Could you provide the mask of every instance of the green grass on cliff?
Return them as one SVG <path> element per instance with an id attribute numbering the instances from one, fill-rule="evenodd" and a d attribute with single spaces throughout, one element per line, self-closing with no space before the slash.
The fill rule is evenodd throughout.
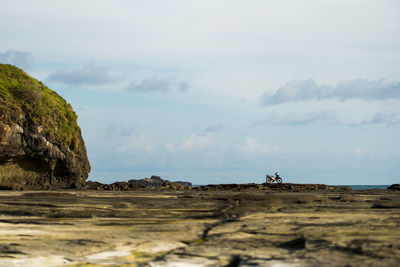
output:
<path id="1" fill-rule="evenodd" d="M 48 140 L 65 145 L 74 150 L 79 144 L 79 137 L 80 130 L 77 124 L 77 116 L 70 105 L 60 96 L 37 80 L 31 77 L 23 71 L 14 66 L 5 64 L 0 64 L 0 104 L 4 107 L 0 107 L 0 112 L 7 112 L 7 110 L 22 110 L 25 114 L 26 120 L 24 126 L 35 131 L 34 127 L 41 127 Z M 7 114 L 0 114 L 0 118 L 5 118 Z"/>

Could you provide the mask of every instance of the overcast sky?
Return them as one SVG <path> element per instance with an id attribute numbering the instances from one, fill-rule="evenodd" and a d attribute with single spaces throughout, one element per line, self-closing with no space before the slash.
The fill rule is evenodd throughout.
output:
<path id="1" fill-rule="evenodd" d="M 143 0 L 87 1 L 68 0 L 8 1 L 0 0 L 0 62 L 14 64 L 62 95 L 74 108 L 78 115 L 92 168 L 89 179 L 108 183 L 156 174 L 171 180 L 186 180 L 196 184 L 219 183 L 264 182 L 266 174 L 278 172 L 288 182 L 343 184 L 390 184 L 400 182 L 400 4 L 398 0 L 275 1 L 255 0 L 247 1 L 231 0 L 227 1 Z"/>

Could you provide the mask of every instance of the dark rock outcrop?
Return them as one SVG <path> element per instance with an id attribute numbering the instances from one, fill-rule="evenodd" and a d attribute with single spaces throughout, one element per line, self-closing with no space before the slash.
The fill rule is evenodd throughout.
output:
<path id="1" fill-rule="evenodd" d="M 321 184 L 305 184 L 285 183 L 264 183 L 263 185 L 273 190 L 284 190 L 305 191 L 312 190 L 310 191 L 319 190 L 323 190 L 334 191 L 332 190 L 339 191 L 351 191 L 352 189 L 348 186 L 337 186 Z"/>
<path id="2" fill-rule="evenodd" d="M 195 187 L 191 188 L 194 190 L 201 191 L 220 191 L 231 190 L 235 191 L 248 190 L 283 191 L 312 191 L 316 190 L 339 191 L 351 191 L 352 189 L 347 186 L 336 186 L 320 184 L 304 184 L 282 183 L 264 183 L 262 184 L 248 183 L 246 184 L 213 184 Z"/>
<path id="3" fill-rule="evenodd" d="M 13 66 L 0 64 L 0 186 L 15 189 L 46 189 L 69 188 L 81 188 L 88 176 L 90 166 L 80 128 L 77 124 L 77 117 L 71 106 L 64 99 L 37 80 L 32 78 L 21 70 Z"/>
<path id="4" fill-rule="evenodd" d="M 159 176 L 154 175 L 150 177 L 152 178 L 135 179 L 129 180 L 128 183 L 133 184 L 137 184 L 142 185 L 147 188 L 155 188 L 165 186 L 163 187 L 167 188 L 169 183 L 169 185 L 177 184 L 176 185 L 175 187 L 180 188 L 179 184 L 183 187 L 190 187 L 193 185 L 189 182 L 182 182 L 180 181 L 172 182 L 163 179 Z"/>
<path id="5" fill-rule="evenodd" d="M 392 184 L 392 185 L 387 188 L 387 189 L 392 190 L 400 190 L 400 184 Z"/>
<path id="6" fill-rule="evenodd" d="M 177 191 L 181 190 L 198 191 L 255 191 L 274 191 L 281 192 L 285 191 L 290 192 L 327 191 L 332 191 L 340 192 L 353 191 L 349 186 L 336 186 L 320 184 L 294 184 L 290 183 L 274 184 L 268 183 L 258 184 L 254 183 L 238 184 L 212 184 L 192 187 L 190 182 L 172 182 L 162 179 L 158 176 L 152 176 L 151 178 L 147 178 L 135 180 L 130 180 L 127 182 L 116 182 L 112 184 L 103 184 L 98 182 L 88 181 L 82 189 L 91 190 L 129 191 L 139 190 L 150 191 L 156 190 L 157 191 Z M 348 196 L 338 196 L 336 200 L 343 202 L 352 202 L 355 200 Z"/>
<path id="7" fill-rule="evenodd" d="M 132 179 L 127 182 L 130 184 L 137 184 L 142 185 L 147 188 L 153 188 L 164 185 L 163 184 L 164 182 L 164 180 L 159 176 L 154 175 L 150 177 L 152 178 L 134 179 Z"/>
<path id="8" fill-rule="evenodd" d="M 133 184 L 126 182 L 117 182 L 110 184 L 105 184 L 93 181 L 89 181 L 85 183 L 85 185 L 81 188 L 84 189 L 88 190 L 107 191 L 128 191 L 144 189 L 145 188 L 143 185 L 137 184 Z"/>

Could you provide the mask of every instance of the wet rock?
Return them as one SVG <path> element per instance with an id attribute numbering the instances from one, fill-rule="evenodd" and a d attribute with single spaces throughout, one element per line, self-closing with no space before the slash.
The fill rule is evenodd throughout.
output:
<path id="1" fill-rule="evenodd" d="M 88 176 L 90 167 L 80 129 L 77 123 L 77 117 L 71 106 L 55 92 L 51 90 L 16 67 L 9 65 L 0 64 L 0 186 L 16 189 L 46 189 L 69 188 L 81 188 Z"/>

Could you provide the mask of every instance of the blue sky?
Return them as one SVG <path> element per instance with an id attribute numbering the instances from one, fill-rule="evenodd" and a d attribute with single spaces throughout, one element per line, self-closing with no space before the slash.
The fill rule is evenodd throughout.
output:
<path id="1" fill-rule="evenodd" d="M 400 3 L 394 0 L 280 1 L 210 1 L 156 0 L 136 1 L 49 1 L 0 1 L 0 62 L 17 65 L 59 93 L 71 103 L 78 115 L 92 168 L 89 179 L 108 183 L 156 174 L 171 180 L 186 180 L 196 184 L 221 183 L 263 182 L 266 174 L 278 171 L 287 182 L 342 184 L 388 184 L 400 182 L 400 31 Z"/>

